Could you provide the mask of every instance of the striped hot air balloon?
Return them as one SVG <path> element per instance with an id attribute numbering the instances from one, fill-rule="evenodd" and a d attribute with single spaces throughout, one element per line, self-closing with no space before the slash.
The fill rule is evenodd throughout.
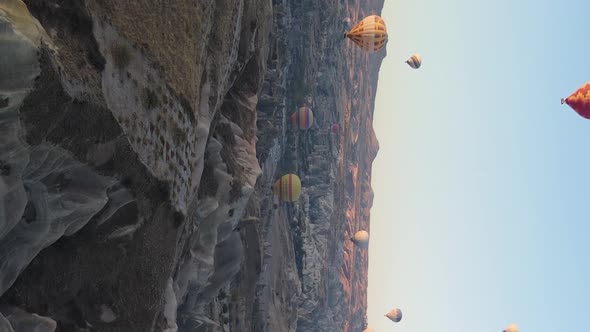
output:
<path id="1" fill-rule="evenodd" d="M 562 104 L 566 103 L 568 105 L 573 109 L 581 116 L 587 119 L 590 119 L 590 82 L 587 82 L 581 87 L 565 99 L 561 99 Z"/>
<path id="2" fill-rule="evenodd" d="M 297 125 L 300 129 L 305 130 L 310 128 L 313 124 L 313 120 L 314 118 L 312 110 L 308 107 L 304 106 L 299 108 L 299 110 L 293 113 L 289 118 L 290 123 Z"/>
<path id="3" fill-rule="evenodd" d="M 293 174 L 286 174 L 276 181 L 273 187 L 273 192 L 278 196 L 280 200 L 284 201 L 291 202 L 297 201 L 300 195 L 301 191 L 301 183 L 300 179 L 297 175 Z"/>
<path id="4" fill-rule="evenodd" d="M 388 38 L 387 30 L 385 22 L 380 16 L 372 15 L 365 18 L 351 29 L 349 32 L 345 33 L 345 38 L 348 38 L 367 52 L 376 52 L 383 48 L 387 42 Z"/>
<path id="5" fill-rule="evenodd" d="M 418 54 L 413 54 L 406 62 L 411 68 L 416 69 L 420 68 L 422 60 L 421 56 Z"/>

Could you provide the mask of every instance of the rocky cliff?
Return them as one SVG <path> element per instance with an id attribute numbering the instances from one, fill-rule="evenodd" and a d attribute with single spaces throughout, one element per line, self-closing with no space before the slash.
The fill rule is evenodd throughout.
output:
<path id="1" fill-rule="evenodd" d="M 379 67 L 385 53 L 368 55 L 341 38 L 350 22 L 379 11 L 384 1 L 234 1 L 140 0 L 136 1 L 0 0 L 0 328 L 24 332 L 26 323 L 43 331 L 352 331 L 361 330 L 366 310 L 367 252 L 354 247 L 348 239 L 355 230 L 368 227 L 372 193 L 370 187 L 371 164 L 378 147 L 372 128 L 372 114 Z M 304 189 L 297 204 L 279 203 L 271 192 L 271 184 L 285 171 L 300 174 Z M 302 132 L 286 123 L 287 116 L 304 103 L 314 109 L 315 123 L 312 129 Z M 336 136 L 327 129 L 338 122 L 343 130 Z"/>

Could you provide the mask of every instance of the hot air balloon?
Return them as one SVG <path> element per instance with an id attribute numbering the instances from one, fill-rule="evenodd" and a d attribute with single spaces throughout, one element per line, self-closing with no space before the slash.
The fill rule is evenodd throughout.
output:
<path id="1" fill-rule="evenodd" d="M 357 231 L 351 239 L 355 245 L 356 245 L 361 248 L 367 248 L 369 243 L 369 234 L 367 231 L 361 230 L 362 231 Z"/>
<path id="2" fill-rule="evenodd" d="M 289 118 L 290 123 L 294 124 L 299 126 L 299 128 L 305 130 L 310 128 L 313 124 L 313 120 L 314 118 L 312 110 L 308 107 L 304 106 L 299 108 L 299 110 L 293 113 Z"/>
<path id="3" fill-rule="evenodd" d="M 561 99 L 561 104 L 566 103 L 573 109 L 581 116 L 587 119 L 590 119 L 590 82 L 587 82 L 581 87 L 565 99 Z"/>
<path id="4" fill-rule="evenodd" d="M 279 199 L 284 201 L 291 202 L 297 201 L 300 195 L 301 191 L 301 183 L 300 179 L 297 175 L 293 174 L 286 174 L 276 181 L 273 187 L 273 192 L 278 195 Z"/>
<path id="5" fill-rule="evenodd" d="M 411 68 L 416 69 L 420 68 L 422 60 L 421 56 L 418 54 L 413 54 L 406 62 Z"/>
<path id="6" fill-rule="evenodd" d="M 338 134 L 340 130 L 340 128 L 339 124 L 335 123 L 330 127 L 330 131 L 335 134 Z"/>
<path id="7" fill-rule="evenodd" d="M 349 38 L 356 44 L 367 52 L 375 52 L 383 48 L 387 41 L 388 37 L 385 21 L 379 16 L 375 15 L 372 15 L 365 18 L 345 34 L 345 38 Z"/>
<path id="8" fill-rule="evenodd" d="M 376 331 L 372 328 L 368 327 L 364 330 L 362 331 L 364 332 L 374 332 Z"/>
<path id="9" fill-rule="evenodd" d="M 504 332 L 518 332 L 519 330 L 518 326 L 516 324 L 512 323 L 513 324 L 510 324 L 507 328 L 502 331 Z"/>
<path id="10" fill-rule="evenodd" d="M 384 315 L 388 318 L 394 322 L 399 322 L 402 318 L 402 313 L 400 309 L 396 308 L 392 309 Z"/>

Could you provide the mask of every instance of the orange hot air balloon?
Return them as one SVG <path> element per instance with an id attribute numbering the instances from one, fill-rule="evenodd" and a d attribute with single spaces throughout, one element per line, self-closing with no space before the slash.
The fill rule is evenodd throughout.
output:
<path id="1" fill-rule="evenodd" d="M 372 15 L 365 18 L 351 29 L 349 32 L 345 33 L 345 37 L 350 39 L 361 48 L 368 52 L 375 52 L 384 47 L 388 39 L 387 28 L 384 20 L 380 16 Z"/>
<path id="2" fill-rule="evenodd" d="M 581 87 L 565 99 L 561 99 L 562 104 L 566 103 L 573 109 L 581 116 L 587 119 L 590 119 L 590 82 L 587 82 Z"/>
<path id="3" fill-rule="evenodd" d="M 304 106 L 299 108 L 299 110 L 292 114 L 289 118 L 290 123 L 298 125 L 300 129 L 305 130 L 312 127 L 314 118 L 312 110 L 308 107 Z"/>

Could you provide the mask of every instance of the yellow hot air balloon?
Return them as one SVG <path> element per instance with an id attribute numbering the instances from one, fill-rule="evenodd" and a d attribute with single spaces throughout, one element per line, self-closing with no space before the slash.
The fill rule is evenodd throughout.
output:
<path id="1" fill-rule="evenodd" d="M 402 317 L 402 313 L 400 309 L 396 308 L 395 308 L 393 309 L 392 309 L 385 314 L 385 316 L 394 322 L 398 322 L 401 321 Z"/>
<path id="2" fill-rule="evenodd" d="M 352 240 L 354 244 L 361 248 L 367 248 L 369 243 L 369 233 L 366 231 L 362 230 L 356 232 L 351 240 Z"/>
<path id="3" fill-rule="evenodd" d="M 273 192 L 278 195 L 279 199 L 284 201 L 291 202 L 297 201 L 301 193 L 301 183 L 300 179 L 297 175 L 293 174 L 286 174 L 276 181 L 273 187 Z"/>
<path id="4" fill-rule="evenodd" d="M 406 62 L 411 68 L 416 69 L 420 68 L 422 60 L 421 56 L 418 54 L 413 54 Z"/>
<path id="5" fill-rule="evenodd" d="M 367 52 L 375 52 L 384 47 L 388 40 L 388 36 L 385 21 L 380 16 L 372 15 L 365 18 L 345 34 L 345 38 L 348 38 Z"/>
<path id="6" fill-rule="evenodd" d="M 519 329 L 517 325 L 513 323 L 514 324 L 510 324 L 507 328 L 502 331 L 504 332 L 519 332 Z"/>

